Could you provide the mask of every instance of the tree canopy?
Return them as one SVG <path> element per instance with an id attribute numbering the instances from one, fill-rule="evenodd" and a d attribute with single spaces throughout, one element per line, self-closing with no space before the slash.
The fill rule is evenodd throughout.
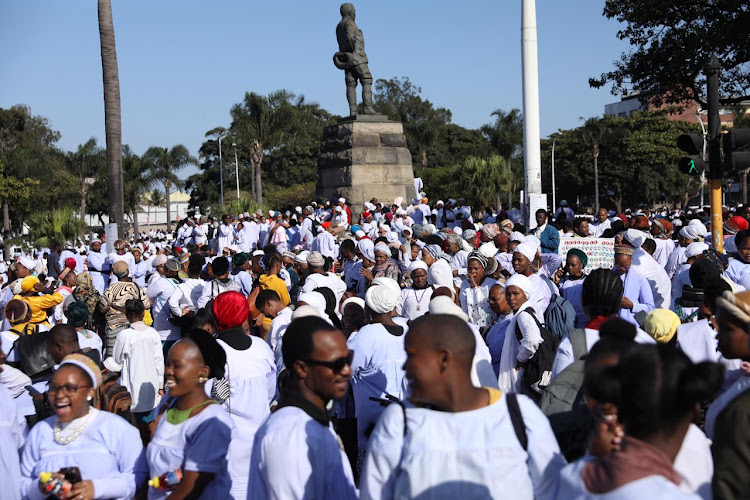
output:
<path id="1" fill-rule="evenodd" d="M 724 71 L 720 80 L 720 92 L 724 105 L 750 99 L 750 38 L 748 32 L 750 13 L 747 2 L 732 0 L 683 0 L 676 2 L 629 0 L 606 0 L 603 13 L 606 18 L 615 19 L 624 25 L 618 32 L 617 37 L 630 43 L 633 49 L 614 62 L 614 69 L 588 81 L 592 87 L 600 88 L 611 82 L 613 95 L 638 92 L 656 105 L 666 104 L 680 104 L 692 100 L 705 106 L 705 79 L 702 68 L 713 53 L 718 56 Z"/>

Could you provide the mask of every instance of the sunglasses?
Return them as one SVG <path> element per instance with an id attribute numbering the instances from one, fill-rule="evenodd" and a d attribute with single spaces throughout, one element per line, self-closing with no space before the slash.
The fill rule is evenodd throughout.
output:
<path id="1" fill-rule="evenodd" d="M 318 366 L 322 366 L 326 367 L 330 369 L 335 373 L 339 373 L 343 370 L 345 366 L 349 365 L 350 366 L 353 360 L 354 352 L 353 350 L 350 350 L 347 356 L 330 361 L 324 361 L 309 359 L 302 360 L 309 365 Z"/>

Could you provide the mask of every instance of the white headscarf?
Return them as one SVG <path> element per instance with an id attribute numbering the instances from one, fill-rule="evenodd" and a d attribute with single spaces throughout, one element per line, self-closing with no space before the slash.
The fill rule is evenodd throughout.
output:
<path id="1" fill-rule="evenodd" d="M 455 316 L 468 323 L 468 317 L 460 307 L 456 305 L 450 297 L 440 295 L 430 300 L 429 307 L 429 311 L 430 315 L 443 314 Z"/>
<path id="2" fill-rule="evenodd" d="M 368 307 L 374 312 L 378 314 L 383 314 L 393 311 L 397 306 L 400 299 L 400 288 L 397 282 L 390 278 L 380 277 L 373 280 L 372 284 L 368 289 L 366 293 L 365 300 Z"/>
<path id="3" fill-rule="evenodd" d="M 537 249 L 536 247 L 530 244 L 524 242 L 517 245 L 514 251 L 522 254 L 530 261 L 534 260 L 536 255 Z"/>
<path id="4" fill-rule="evenodd" d="M 640 248 L 644 242 L 648 239 L 648 235 L 642 231 L 635 229 L 630 228 L 625 232 L 624 239 L 634 246 L 636 248 Z"/>
<path id="5" fill-rule="evenodd" d="M 358 249 L 363 256 L 368 260 L 374 262 L 375 260 L 374 249 L 374 245 L 371 239 L 361 239 L 357 244 Z"/>
<path id="6" fill-rule="evenodd" d="M 415 270 L 420 269 L 427 271 L 429 270 L 428 267 L 425 262 L 420 260 L 416 260 L 411 263 L 408 269 L 408 273 L 413 273 Z"/>
<path id="7" fill-rule="evenodd" d="M 326 302 L 325 298 L 322 294 L 318 292 L 313 291 L 311 292 L 303 292 L 298 295 L 297 302 L 304 302 L 308 305 L 313 307 L 320 312 L 325 312 L 326 308 Z"/>
<path id="8" fill-rule="evenodd" d="M 515 286 L 522 290 L 528 299 L 532 293 L 533 287 L 529 278 L 523 275 L 519 274 L 515 274 L 506 280 L 505 287 Z"/>

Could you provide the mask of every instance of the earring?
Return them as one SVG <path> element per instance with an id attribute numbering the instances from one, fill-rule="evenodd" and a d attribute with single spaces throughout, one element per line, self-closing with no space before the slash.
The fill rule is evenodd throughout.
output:
<path id="1" fill-rule="evenodd" d="M 199 376 L 198 379 L 198 384 L 201 385 L 205 383 L 208 379 L 207 377 Z"/>
<path id="2" fill-rule="evenodd" d="M 92 399 L 91 395 L 90 397 L 89 395 L 86 400 L 89 401 L 93 400 Z"/>

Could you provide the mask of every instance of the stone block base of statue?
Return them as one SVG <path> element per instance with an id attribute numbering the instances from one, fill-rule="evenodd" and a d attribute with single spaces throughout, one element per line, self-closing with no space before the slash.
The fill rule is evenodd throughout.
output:
<path id="1" fill-rule="evenodd" d="M 318 179 L 315 196 L 332 200 L 342 196 L 351 202 L 353 211 L 358 215 L 362 208 L 363 203 L 376 198 L 385 206 L 392 204 L 395 199 L 401 197 L 407 205 L 416 196 L 413 175 L 412 158 L 407 146 L 402 124 L 388 119 L 386 115 L 357 115 L 344 118 L 336 124 L 325 128 L 318 163 Z"/>

